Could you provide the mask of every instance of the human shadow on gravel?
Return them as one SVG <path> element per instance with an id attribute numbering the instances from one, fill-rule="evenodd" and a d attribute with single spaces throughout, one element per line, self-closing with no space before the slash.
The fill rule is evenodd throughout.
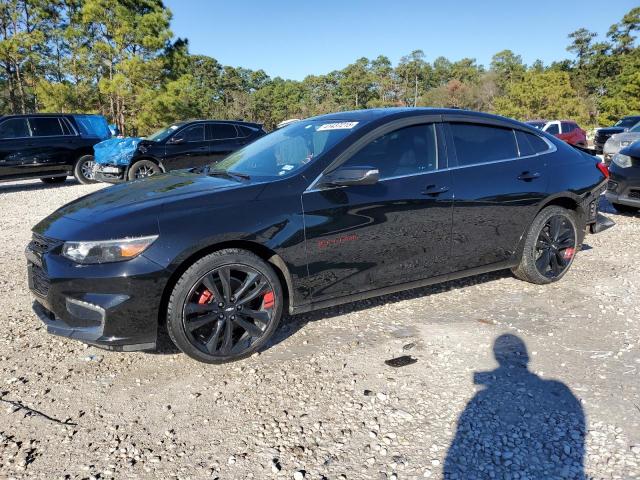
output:
<path id="1" fill-rule="evenodd" d="M 467 405 L 459 418 L 455 437 L 448 451 L 442 474 L 446 480 L 463 479 L 468 480 L 489 478 L 498 479 L 585 479 L 583 464 L 585 428 L 585 416 L 580 403 L 564 383 L 553 380 L 544 380 L 527 369 L 529 359 L 525 343 L 516 335 L 506 334 L 496 338 L 493 351 L 499 367 L 491 372 L 474 372 L 474 384 L 485 386 Z"/>

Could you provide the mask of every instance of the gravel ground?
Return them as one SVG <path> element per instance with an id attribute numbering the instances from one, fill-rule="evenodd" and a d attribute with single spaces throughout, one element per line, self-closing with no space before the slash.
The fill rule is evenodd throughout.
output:
<path id="1" fill-rule="evenodd" d="M 640 478 L 640 363 L 639 348 L 640 217 L 616 215 L 603 200 L 603 207 L 618 224 L 615 228 L 587 239 L 568 276 L 554 286 L 540 287 L 518 281 L 505 271 L 360 302 L 286 319 L 269 348 L 246 361 L 220 366 L 201 365 L 178 353 L 165 336 L 157 353 L 112 353 L 47 334 L 31 311 L 23 250 L 30 236 L 30 227 L 60 205 L 103 187 L 68 184 L 48 187 L 36 181 L 0 185 L 0 229 L 3 246 L 0 259 L 0 478 L 220 478 L 369 479 L 442 478 Z M 383 360 L 409 354 L 418 362 L 399 368 L 388 367 Z"/>

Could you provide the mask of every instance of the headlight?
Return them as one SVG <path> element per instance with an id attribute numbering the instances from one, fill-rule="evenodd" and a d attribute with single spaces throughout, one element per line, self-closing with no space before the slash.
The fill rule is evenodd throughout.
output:
<path id="1" fill-rule="evenodd" d="M 147 249 L 158 237 L 158 235 L 142 237 L 103 241 L 92 241 L 80 242 L 70 241 L 63 244 L 62 255 L 80 264 L 97 264 L 123 261 L 131 259 L 137 256 Z"/>
<path id="2" fill-rule="evenodd" d="M 613 156 L 612 161 L 614 163 L 620 167 L 623 168 L 628 168 L 632 166 L 632 164 L 631 157 L 618 153 Z"/>
<path id="3" fill-rule="evenodd" d="M 626 140 L 628 141 L 621 141 L 620 144 L 623 148 L 624 147 L 629 145 L 633 142 Z"/>

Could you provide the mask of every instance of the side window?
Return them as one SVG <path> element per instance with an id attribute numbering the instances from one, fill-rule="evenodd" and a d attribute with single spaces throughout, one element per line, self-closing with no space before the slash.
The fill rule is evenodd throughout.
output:
<path id="1" fill-rule="evenodd" d="M 559 125 L 556 123 L 552 124 L 550 124 L 545 131 L 550 134 L 552 135 L 556 135 L 560 133 L 559 129 Z"/>
<path id="2" fill-rule="evenodd" d="M 29 117 L 29 123 L 34 137 L 49 136 L 59 136 L 63 135 L 63 131 L 59 119 L 56 117 Z"/>
<path id="3" fill-rule="evenodd" d="M 459 166 L 487 163 L 493 161 L 504 160 L 518 157 L 516 142 L 514 133 L 512 129 L 477 124 L 453 123 L 450 126 Z"/>
<path id="4" fill-rule="evenodd" d="M 64 135 L 75 135 L 75 133 L 70 125 L 68 120 L 64 118 L 61 118 L 60 120 Z"/>
<path id="5" fill-rule="evenodd" d="M 515 133 L 518 146 L 519 153 L 521 157 L 526 156 L 534 155 L 535 151 L 529 141 L 525 132 L 519 130 L 515 130 Z"/>
<path id="6" fill-rule="evenodd" d="M 243 137 L 247 137 L 255 133 L 257 131 L 249 127 L 241 125 L 238 126 L 235 127 L 239 130 L 241 136 Z"/>
<path id="7" fill-rule="evenodd" d="M 535 153 L 541 153 L 549 150 L 549 146 L 546 141 L 541 138 L 537 135 L 530 133 L 524 133 L 532 148 Z"/>
<path id="8" fill-rule="evenodd" d="M 186 129 L 181 135 L 185 140 L 187 142 L 200 142 L 204 141 L 204 125 L 196 125 Z"/>
<path id="9" fill-rule="evenodd" d="M 10 139 L 26 137 L 30 137 L 29 127 L 25 118 L 15 118 L 6 120 L 0 123 L 0 139 Z"/>
<path id="10" fill-rule="evenodd" d="M 563 134 L 572 132 L 574 130 L 574 126 L 570 123 L 566 122 L 562 122 L 561 126 L 562 132 Z"/>
<path id="11" fill-rule="evenodd" d="M 344 165 L 351 166 L 370 166 L 379 169 L 381 179 L 398 176 L 415 174 L 432 171 L 438 169 L 438 161 L 435 128 L 435 124 L 423 124 L 402 128 L 386 134 L 374 140 L 351 157 Z"/>
<path id="12" fill-rule="evenodd" d="M 227 139 L 238 138 L 238 133 L 234 125 L 223 123 L 218 124 L 210 124 L 208 130 L 208 139 L 213 140 Z"/>

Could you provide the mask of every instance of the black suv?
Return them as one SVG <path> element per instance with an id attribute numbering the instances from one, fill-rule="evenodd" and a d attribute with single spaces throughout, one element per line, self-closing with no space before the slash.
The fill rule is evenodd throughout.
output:
<path id="1" fill-rule="evenodd" d="M 74 114 L 28 114 L 26 115 L 12 115 L 0 117 L 0 181 L 6 181 L 39 178 L 46 183 L 60 183 L 65 181 L 67 176 L 73 175 L 82 183 L 91 183 L 93 179 L 93 145 L 111 136 L 106 119 L 98 115 Z"/>
<path id="2" fill-rule="evenodd" d="M 604 145 L 606 142 L 612 135 L 628 131 L 630 129 L 635 125 L 640 122 L 640 115 L 630 116 L 624 117 L 617 122 L 613 127 L 601 128 L 597 130 L 594 139 L 594 146 L 598 154 L 602 154 Z"/>
<path id="3" fill-rule="evenodd" d="M 121 155 L 104 160 L 98 159 L 95 169 L 95 179 L 111 183 L 142 178 L 169 171 L 202 166 L 218 162 L 231 153 L 266 134 L 260 124 L 238 121 L 204 120 L 195 120 L 176 123 L 164 128 L 141 140 L 132 156 Z"/>

